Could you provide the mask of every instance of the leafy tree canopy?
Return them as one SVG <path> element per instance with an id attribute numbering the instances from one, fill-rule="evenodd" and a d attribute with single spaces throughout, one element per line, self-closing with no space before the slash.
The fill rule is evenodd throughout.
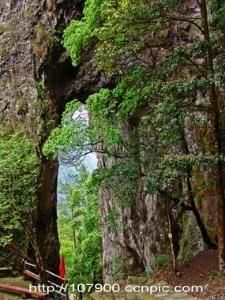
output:
<path id="1" fill-rule="evenodd" d="M 67 188 L 67 198 L 65 203 L 61 205 L 59 219 L 59 227 L 61 239 L 61 252 L 65 255 L 68 265 L 69 277 L 72 283 L 94 283 L 102 281 L 102 245 L 100 227 L 99 205 L 97 195 L 97 191 L 95 187 L 92 183 L 92 178 L 85 169 L 84 167 L 81 167 L 73 185 Z M 63 190 L 66 187 L 62 187 Z"/>
<path id="2" fill-rule="evenodd" d="M 13 133 L 8 128 L 1 126 L 0 141 L 0 187 L 1 185 L 0 194 L 0 244 L 4 246 L 10 244 L 15 237 L 23 232 L 27 233 L 27 229 L 31 224 L 31 214 L 35 218 L 36 200 L 36 194 L 38 186 L 39 166 L 33 142 L 22 133 Z"/>

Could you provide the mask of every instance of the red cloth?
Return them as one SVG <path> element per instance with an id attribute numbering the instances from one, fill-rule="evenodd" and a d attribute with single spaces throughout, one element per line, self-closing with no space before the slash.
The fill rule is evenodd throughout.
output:
<path id="1" fill-rule="evenodd" d="M 65 261 L 64 256 L 61 256 L 60 261 L 59 272 L 59 276 L 63 278 L 65 278 L 65 272 L 66 274 L 65 267 Z"/>

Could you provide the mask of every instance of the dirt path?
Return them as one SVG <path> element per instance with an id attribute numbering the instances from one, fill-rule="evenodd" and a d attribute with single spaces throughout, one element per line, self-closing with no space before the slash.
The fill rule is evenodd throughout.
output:
<path id="1" fill-rule="evenodd" d="M 168 269 L 160 272 L 156 275 L 156 280 L 166 280 L 170 284 L 174 286 L 179 285 L 190 285 L 188 286 L 197 285 L 201 285 L 204 287 L 204 291 L 201 295 L 201 299 L 218 300 L 225 300 L 225 273 L 218 272 L 218 255 L 217 251 L 213 250 L 205 250 L 189 260 L 189 261 L 179 266 L 179 271 L 178 276 L 176 275 Z M 192 293 L 193 296 L 198 296 L 198 294 Z"/>

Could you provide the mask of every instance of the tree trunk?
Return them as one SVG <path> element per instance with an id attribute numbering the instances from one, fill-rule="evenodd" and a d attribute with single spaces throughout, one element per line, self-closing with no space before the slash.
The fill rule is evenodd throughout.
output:
<path id="1" fill-rule="evenodd" d="M 173 270 L 176 274 L 177 270 L 177 263 L 175 251 L 173 237 L 172 222 L 171 209 L 171 205 L 169 205 L 169 202 L 167 198 L 167 209 L 168 225 L 168 235 L 170 242 L 171 253 L 172 261 Z"/>
<path id="2" fill-rule="evenodd" d="M 36 230 L 37 232 L 37 241 L 40 254 L 43 260 L 44 268 L 49 270 L 54 273 L 58 274 L 59 266 L 59 244 L 57 226 L 57 207 L 56 194 L 57 176 L 58 166 L 57 162 L 51 161 L 45 161 L 42 165 L 41 175 L 42 174 L 39 198 Z"/>
<path id="3" fill-rule="evenodd" d="M 217 245 L 213 242 L 209 236 L 206 228 L 202 220 L 199 212 L 196 206 L 193 194 L 191 183 L 191 171 L 190 171 L 187 177 L 187 184 L 189 201 L 192 208 L 193 213 L 195 217 L 202 236 L 202 239 L 209 249 L 217 249 Z"/>
<path id="4" fill-rule="evenodd" d="M 186 181 L 188 192 L 188 197 L 191 207 L 191 209 L 194 215 L 198 226 L 201 233 L 202 239 L 209 249 L 217 249 L 217 245 L 213 242 L 209 236 L 206 228 L 204 223 L 203 222 L 200 214 L 196 206 L 194 198 L 192 184 L 191 185 L 192 171 L 192 167 L 189 167 L 187 171 L 187 177 Z M 188 145 L 186 140 L 185 133 L 181 125 L 179 124 L 182 142 L 184 152 L 188 155 L 189 153 Z"/>

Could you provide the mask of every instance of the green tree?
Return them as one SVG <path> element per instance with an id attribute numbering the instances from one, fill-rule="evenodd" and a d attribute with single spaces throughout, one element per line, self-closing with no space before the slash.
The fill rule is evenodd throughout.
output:
<path id="1" fill-rule="evenodd" d="M 24 134 L 20 132 L 16 133 L 12 132 L 8 127 L 1 126 L 0 141 L 0 183 L 1 187 L 0 194 L 0 245 L 3 247 L 9 247 L 15 254 L 24 258 L 27 257 L 27 251 L 28 243 L 30 243 L 34 250 L 37 257 L 39 257 L 35 229 L 37 199 L 36 195 L 38 187 L 39 165 L 35 150 L 34 143 Z M 24 239 L 20 239 L 21 235 Z"/>
<path id="2" fill-rule="evenodd" d="M 206 114 L 213 127 L 215 140 L 211 142 L 213 150 L 207 149 L 202 157 L 193 158 L 183 149 L 185 157 L 181 160 L 176 157 L 176 151 L 170 159 L 173 163 L 173 168 L 169 172 L 165 172 L 168 168 L 161 166 L 155 170 L 164 168 L 163 177 L 173 181 L 174 173 L 180 178 L 185 175 L 189 181 L 192 177 L 192 169 L 194 165 L 204 165 L 206 160 L 216 171 L 215 185 L 217 186 L 217 197 L 219 206 L 218 215 L 218 232 L 220 268 L 225 269 L 225 204 L 223 167 L 223 156 L 224 150 L 221 141 L 222 136 L 221 109 L 221 97 L 223 97 L 224 71 L 224 55 L 222 35 L 224 29 L 222 17 L 224 6 L 223 2 L 213 1 L 197 1 L 200 12 L 197 16 L 179 6 L 179 1 L 165 1 L 143 0 L 138 1 L 126 0 L 120 2 L 110 1 L 98 3 L 94 1 L 86 1 L 86 9 L 98 5 L 97 13 L 92 18 L 89 9 L 84 11 L 84 18 L 79 24 L 79 30 L 75 21 L 70 24 L 64 35 L 64 43 L 70 52 L 73 60 L 77 63 L 81 57 L 81 51 L 89 50 L 91 43 L 95 43 L 96 53 L 95 62 L 100 69 L 123 76 L 138 66 L 142 66 L 144 70 L 141 76 L 142 82 L 133 76 L 129 76 L 121 81 L 114 91 L 100 91 L 97 95 L 93 95 L 89 99 L 92 116 L 99 131 L 101 131 L 100 122 L 100 116 L 104 115 L 106 120 L 116 128 L 121 120 L 135 118 L 138 114 L 143 116 L 143 107 L 147 111 L 157 110 L 156 105 L 164 106 L 164 110 L 159 117 L 164 119 L 164 124 L 173 122 L 175 118 L 179 118 L 179 123 L 172 127 L 177 127 L 172 134 L 167 125 L 160 128 L 165 136 L 161 142 L 167 145 L 167 151 L 171 153 L 172 144 L 175 137 L 182 145 L 182 131 L 176 130 L 184 127 L 186 117 L 192 117 L 196 122 L 196 127 L 202 126 L 195 117 L 196 112 Z M 78 32 L 83 32 L 90 23 L 94 25 L 89 32 L 85 31 L 85 42 L 82 46 L 76 39 Z M 197 105 L 196 100 L 199 92 L 202 96 L 202 103 Z M 211 18 L 207 15 L 213 4 L 214 10 Z M 184 30 L 185 24 L 190 26 L 192 33 Z M 161 160 L 163 161 L 167 152 L 163 150 Z M 181 173 L 179 169 L 181 164 L 185 165 Z M 179 99 L 180 105 L 176 105 Z M 179 107 L 183 107 L 182 112 Z M 154 138 L 156 142 L 157 135 Z"/>
<path id="3" fill-rule="evenodd" d="M 102 244 L 100 226 L 99 206 L 96 187 L 93 183 L 92 176 L 86 171 L 84 167 L 81 167 L 78 174 L 75 178 L 75 183 L 66 188 L 67 192 L 66 203 L 62 204 L 65 208 L 60 208 L 59 221 L 59 227 L 61 243 L 61 251 L 63 255 L 65 255 L 68 267 L 69 278 L 70 282 L 75 284 L 82 283 L 97 283 L 102 281 Z M 65 186 L 61 188 L 65 191 Z"/>

